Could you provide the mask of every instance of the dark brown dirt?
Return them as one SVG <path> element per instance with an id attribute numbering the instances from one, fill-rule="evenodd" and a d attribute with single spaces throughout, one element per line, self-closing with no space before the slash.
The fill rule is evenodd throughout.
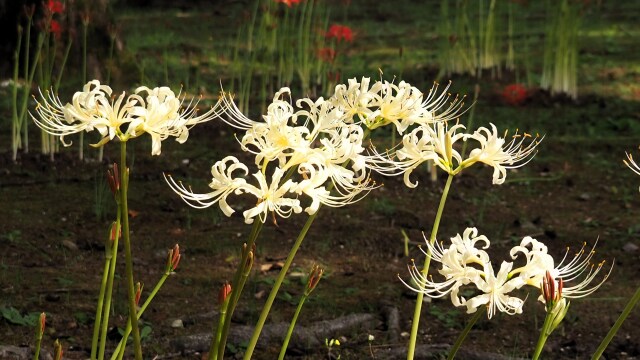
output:
<path id="1" fill-rule="evenodd" d="M 575 249 L 598 240 L 596 260 L 616 261 L 610 280 L 591 297 L 573 301 L 564 325 L 550 337 L 544 358 L 575 359 L 590 357 L 638 285 L 640 251 L 624 251 L 625 244 L 637 244 L 640 235 L 638 179 L 621 164 L 624 152 L 636 148 L 637 140 L 573 140 L 548 136 L 541 145 L 539 155 L 526 167 L 508 174 L 509 184 L 491 186 L 491 170 L 479 167 L 471 168 L 455 179 L 440 229 L 440 239 L 449 237 L 473 225 L 492 240 L 492 254 L 507 257 L 509 248 L 528 234 L 546 243 L 557 257 L 568 247 Z M 103 245 L 114 206 L 108 206 L 108 217 L 99 220 L 94 213 L 96 183 L 117 155 L 118 144 L 108 144 L 104 163 L 76 161 L 75 148 L 67 149 L 53 161 L 36 154 L 21 154 L 16 164 L 5 151 L 0 158 L 0 307 L 13 307 L 24 313 L 45 311 L 49 319 L 43 347 L 50 351 L 54 339 L 59 338 L 67 350 L 67 358 L 88 358 L 94 308 L 103 264 Z M 207 124 L 195 129 L 186 145 L 165 141 L 161 157 L 150 157 L 150 145 L 145 139 L 134 144 L 130 194 L 131 222 L 136 280 L 142 281 L 149 292 L 162 273 L 167 249 L 179 242 L 184 255 L 177 273 L 167 281 L 143 319 L 153 332 L 143 341 L 146 356 L 176 354 L 170 341 L 184 335 L 208 332 L 212 327 L 218 287 L 233 275 L 240 248 L 250 229 L 237 215 L 227 219 L 217 209 L 197 210 L 189 208 L 163 183 L 163 171 L 193 183 L 196 190 L 205 191 L 211 163 L 238 148 L 223 124 Z M 414 245 L 423 242 L 421 231 L 429 232 L 445 178 L 432 183 L 427 172 L 419 169 L 414 175 L 420 182 L 418 189 L 407 189 L 400 179 L 377 179 L 385 185 L 354 206 L 338 209 L 322 209 L 296 258 L 293 273 L 305 272 L 314 262 L 326 267 L 326 275 L 302 312 L 301 325 L 353 313 L 374 313 L 384 320 L 383 313 L 389 306 L 399 308 L 401 331 L 409 331 L 414 297 L 395 276 L 407 277 L 406 265 L 410 258 L 423 259 Z M 545 313 L 534 292 L 529 294 L 522 316 L 496 316 L 492 320 L 480 319 L 463 348 L 528 358 L 534 348 Z M 260 272 L 262 266 L 283 260 L 307 217 L 297 216 L 266 225 L 257 245 L 258 257 L 235 318 L 236 323 L 254 324 L 278 268 Z M 425 305 L 419 339 L 420 344 L 452 344 L 467 316 L 444 299 Z M 640 320 L 637 310 L 627 321 L 607 351 L 607 358 L 635 358 L 640 356 L 640 337 L 635 326 Z M 293 275 L 284 285 L 269 321 L 288 321 L 304 285 Z M 335 333 L 343 345 L 336 350 L 345 360 L 371 358 L 367 333 Z M 32 345 L 33 329 L 0 318 L 0 345 Z M 122 327 L 126 312 L 123 268 L 119 270 L 112 325 Z M 406 336 L 390 343 L 385 325 L 371 330 L 373 350 L 406 346 Z M 292 358 L 327 358 L 325 347 L 309 348 Z M 405 229 L 412 240 L 410 256 L 404 257 L 401 229 Z M 273 353 L 258 349 L 256 359 L 276 358 Z M 174 319 L 182 319 L 184 328 L 170 327 Z M 175 357 L 200 358 L 193 353 Z M 109 346 L 116 346 L 116 330 Z M 241 344 L 232 347 L 241 354 Z"/>

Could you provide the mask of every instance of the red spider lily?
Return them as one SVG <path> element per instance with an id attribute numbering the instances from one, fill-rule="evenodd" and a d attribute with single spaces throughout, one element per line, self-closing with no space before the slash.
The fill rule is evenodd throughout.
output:
<path id="1" fill-rule="evenodd" d="M 326 48 L 322 48 L 318 49 L 318 58 L 322 61 L 329 63 L 333 63 L 336 57 L 336 52 L 335 50 L 331 48 L 325 47 Z"/>
<path id="2" fill-rule="evenodd" d="M 339 41 L 344 40 L 348 42 L 353 42 L 353 32 L 351 28 L 347 26 L 335 24 L 332 24 L 327 32 L 325 36 L 328 38 L 334 38 Z"/>
<path id="3" fill-rule="evenodd" d="M 523 85 L 519 84 L 510 84 L 504 88 L 503 93 L 502 91 L 502 96 L 504 100 L 507 104 L 516 106 L 522 104 L 526 99 L 528 95 L 527 90 Z"/>
<path id="4" fill-rule="evenodd" d="M 64 11 L 64 5 L 61 1 L 57 0 L 48 0 L 46 6 L 49 12 L 53 14 L 58 13 L 63 13 Z"/>
<path id="5" fill-rule="evenodd" d="M 292 7 L 292 5 L 296 5 L 300 3 L 302 1 L 300 0 L 273 0 L 277 3 L 282 3 L 288 6 L 288 7 Z"/>
<path id="6" fill-rule="evenodd" d="M 56 39 L 58 39 L 61 37 L 62 33 L 62 27 L 59 22 L 55 20 L 51 20 L 49 32 L 53 34 Z"/>

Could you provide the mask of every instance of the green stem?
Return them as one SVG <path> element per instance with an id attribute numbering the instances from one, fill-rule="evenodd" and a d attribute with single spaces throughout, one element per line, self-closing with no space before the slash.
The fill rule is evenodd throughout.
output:
<path id="1" fill-rule="evenodd" d="M 450 350 L 447 359 L 450 360 L 454 359 L 457 352 L 466 338 L 466 337 L 477 321 L 481 316 L 485 313 L 486 307 L 481 307 L 467 323 L 465 327 L 456 340 L 453 346 Z"/>
<path id="2" fill-rule="evenodd" d="M 537 345 L 536 346 L 535 351 L 532 357 L 532 360 L 537 360 L 539 357 L 543 349 L 547 339 L 549 337 L 550 333 L 548 330 L 552 322 L 553 316 L 551 311 L 547 311 L 544 323 L 541 330 Z"/>
<path id="3" fill-rule="evenodd" d="M 412 360 L 414 357 L 416 342 L 424 294 L 422 293 L 418 293 L 415 306 L 409 343 L 407 357 L 408 360 Z M 435 241 L 443 211 L 451 184 L 454 176 L 450 174 L 445 185 L 440 201 L 439 206 L 437 211 L 429 241 L 432 245 Z M 424 276 L 427 276 L 431 258 L 431 253 L 429 250 L 427 254 L 422 272 Z"/>
<path id="4" fill-rule="evenodd" d="M 232 291 L 230 295 L 229 304 L 227 308 L 227 314 L 225 317 L 218 349 L 218 356 L 221 360 L 224 356 L 231 319 L 236 306 L 241 294 L 244 283 L 241 281 L 243 277 L 244 267 L 249 255 L 249 250 L 251 250 L 261 230 L 263 224 L 260 220 L 255 220 L 246 247 L 246 251 L 243 252 L 243 256 L 237 269 L 232 282 Z"/>
<path id="5" fill-rule="evenodd" d="M 596 360 L 600 358 L 607 347 L 623 323 L 635 307 L 640 300 L 640 286 L 636 291 L 633 296 L 629 301 L 622 312 L 601 343 L 593 355 L 591 360 Z"/>
<path id="6" fill-rule="evenodd" d="M 38 325 L 38 331 L 36 335 L 36 342 L 33 360 L 39 360 L 39 357 L 41 349 L 42 335 L 42 331 L 41 333 L 40 328 Z"/>
<path id="7" fill-rule="evenodd" d="M 142 360 L 142 354 L 139 329 L 136 314 L 135 291 L 133 275 L 133 265 L 131 251 L 128 209 L 128 204 L 127 200 L 129 172 L 127 167 L 126 158 L 126 141 L 121 141 L 121 159 L 120 163 L 121 175 L 121 187 L 120 191 L 121 199 L 120 205 L 123 221 L 122 235 L 124 240 L 126 281 L 127 281 L 128 295 L 129 319 L 130 319 L 133 333 L 135 360 Z"/>
<path id="8" fill-rule="evenodd" d="M 102 323 L 101 325 L 99 357 L 100 360 L 104 359 L 105 348 L 106 346 L 110 311 L 111 311 L 111 306 L 114 280 L 117 261 L 117 255 L 120 233 L 120 229 L 122 214 L 120 207 L 118 206 L 115 229 L 116 232 L 113 243 L 112 259 L 110 264 L 109 275 L 107 282 L 106 289 L 105 304 L 102 313 Z M 119 205 L 120 200 L 116 200 Z"/>
<path id="9" fill-rule="evenodd" d="M 308 296 L 305 294 L 303 294 L 297 307 L 290 324 L 286 335 L 282 345 L 278 360 L 283 360 L 294 329 L 300 312 Z"/>
<path id="10" fill-rule="evenodd" d="M 209 355 L 208 360 L 218 360 L 218 351 L 220 348 L 220 344 L 225 323 L 227 316 L 228 301 L 224 301 L 221 305 L 219 318 L 218 323 L 214 331 L 213 335 L 214 337 L 211 343 L 209 351 Z M 224 354 L 224 350 L 222 350 L 222 354 Z"/>
<path id="11" fill-rule="evenodd" d="M 23 35 L 21 28 L 19 28 L 16 48 L 14 54 L 14 62 L 12 90 L 12 156 L 14 161 L 17 160 L 17 150 L 20 145 L 20 126 L 18 115 L 18 102 L 17 100 L 18 84 L 19 66 L 20 52 Z"/>
<path id="12" fill-rule="evenodd" d="M 112 254 L 112 250 L 107 249 L 105 259 L 102 278 L 101 283 L 96 310 L 92 341 L 91 349 L 91 353 L 90 360 L 96 359 L 97 350 L 98 346 L 98 342 L 102 320 L 102 316 L 104 301 L 105 294 L 109 276 L 109 272 L 113 258 Z M 113 244 L 107 241 L 105 246 L 110 246 L 113 248 Z M 110 229 L 108 237 L 111 237 L 111 233 L 112 229 Z"/>
<path id="13" fill-rule="evenodd" d="M 156 295 L 163 285 L 167 278 L 171 275 L 171 271 L 166 271 L 163 275 L 138 311 L 136 315 L 137 319 L 140 319 L 143 314 Z M 129 320 L 126 327 L 124 334 L 118 345 L 114 351 L 114 353 L 111 358 L 112 360 L 119 359 L 123 359 L 124 352 L 128 338 L 131 332 L 132 328 L 130 320 Z"/>
<path id="14" fill-rule="evenodd" d="M 309 216 L 296 241 L 291 249 L 287 258 L 276 280 L 260 315 L 258 322 L 255 327 L 251 339 L 244 356 L 244 360 L 249 360 L 251 357 L 254 350 L 263 327 L 272 305 L 289 268 L 299 248 L 315 218 L 318 213 L 319 209 L 314 214 Z"/>

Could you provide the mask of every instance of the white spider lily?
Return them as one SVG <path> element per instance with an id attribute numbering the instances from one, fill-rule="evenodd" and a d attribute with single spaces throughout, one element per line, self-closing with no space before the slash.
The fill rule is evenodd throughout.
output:
<path id="1" fill-rule="evenodd" d="M 491 130 L 481 127 L 467 137 L 478 141 L 481 147 L 471 150 L 467 159 L 462 162 L 461 167 L 465 168 L 470 166 L 477 162 L 482 162 L 494 168 L 493 177 L 493 184 L 503 184 L 506 178 L 506 169 L 511 169 L 523 166 L 533 159 L 537 151 L 536 147 L 540 142 L 539 136 L 532 137 L 531 135 L 525 133 L 521 135 L 516 132 L 512 137 L 511 141 L 507 142 L 506 137 L 506 131 L 504 137 L 500 137 L 494 124 L 490 124 Z"/>
<path id="2" fill-rule="evenodd" d="M 63 105 L 57 95 L 49 93 L 45 96 L 41 93 L 42 102 L 37 100 L 36 112 L 38 117 L 31 115 L 38 126 L 48 133 L 59 137 L 65 146 L 71 145 L 65 142 L 63 137 L 80 132 L 97 130 L 103 138 L 97 143 L 91 145 L 99 147 L 116 138 L 122 141 L 137 137 L 148 132 L 152 138 L 152 155 L 159 155 L 161 142 L 172 135 L 182 144 L 188 138 L 188 127 L 204 121 L 208 121 L 220 115 L 219 109 L 220 101 L 210 110 L 199 116 L 196 115 L 196 102 L 181 111 L 182 100 L 178 99 L 172 91 L 166 87 L 151 89 L 144 87 L 136 89 L 135 93 L 128 96 L 124 92 L 114 100 L 111 96 L 112 91 L 109 86 L 103 85 L 97 80 L 92 80 L 83 87 L 83 91 L 75 93 L 70 104 Z M 147 92 L 146 101 L 139 93 Z"/>
<path id="3" fill-rule="evenodd" d="M 243 212 L 245 223 L 249 224 L 253 223 L 255 216 L 259 217 L 260 221 L 264 223 L 270 211 L 284 218 L 288 217 L 293 213 L 299 213 L 302 211 L 299 200 L 291 198 L 285 197 L 286 194 L 292 192 L 295 183 L 290 179 L 283 184 L 279 184 L 284 174 L 283 170 L 279 168 L 275 168 L 271 179 L 271 183 L 267 185 L 267 180 L 264 174 L 260 171 L 253 174 L 258 182 L 258 187 L 248 184 L 241 188 L 243 192 L 251 194 L 259 198 L 256 206 Z"/>
<path id="4" fill-rule="evenodd" d="M 378 108 L 374 111 L 365 119 L 364 123 L 369 129 L 373 129 L 390 124 L 394 124 L 399 134 L 401 134 L 411 125 L 418 122 L 422 119 L 431 116 L 423 106 L 423 94 L 418 89 L 403 81 L 397 85 L 385 81 L 382 86 L 379 96 Z"/>
<path id="5" fill-rule="evenodd" d="M 345 113 L 345 122 L 352 122 L 353 117 L 357 116 L 360 122 L 366 121 L 366 119 L 371 118 L 374 108 L 378 106 L 380 100 L 378 94 L 382 87 L 382 83 L 377 81 L 370 89 L 370 78 L 365 77 L 359 82 L 355 79 L 348 79 L 348 87 L 343 84 L 336 85 L 334 94 L 328 101 L 337 108 L 343 109 Z"/>
<path id="6" fill-rule="evenodd" d="M 467 313 L 474 313 L 480 305 L 487 305 L 487 315 L 489 319 L 498 311 L 512 315 L 522 313 L 522 307 L 524 300 L 514 296 L 510 296 L 509 293 L 525 285 L 521 278 L 517 277 L 509 279 L 508 275 L 513 266 L 513 263 L 504 261 L 501 265 L 498 275 L 494 275 L 493 267 L 490 262 L 486 263 L 484 267 L 483 276 L 475 284 L 479 290 L 484 293 L 473 297 L 464 302 L 467 308 Z"/>
<path id="7" fill-rule="evenodd" d="M 104 137 L 97 145 L 98 146 L 111 140 L 117 136 L 126 137 L 121 131 L 123 125 L 129 123 L 132 119 L 131 112 L 139 101 L 139 97 L 132 97 L 125 99 L 125 93 L 121 94 L 115 101 L 111 100 L 112 91 L 110 87 L 100 84 L 98 80 L 93 80 L 85 85 L 82 92 L 75 92 L 71 103 L 63 105 L 58 96 L 48 91 L 46 96 L 40 92 L 42 103 L 36 97 L 36 112 L 39 116 L 31 116 L 35 123 L 44 131 L 55 136 L 59 136 L 63 145 L 70 146 L 72 142 L 66 143 L 64 137 L 70 135 L 84 131 L 88 132 L 96 130 Z"/>
<path id="8" fill-rule="evenodd" d="M 458 234 L 451 238 L 451 243 L 448 248 L 444 248 L 443 244 L 435 242 L 433 245 L 425 238 L 426 245 L 428 250 L 425 255 L 430 256 L 433 261 L 441 264 L 438 273 L 444 277 L 444 281 L 438 282 L 425 275 L 412 263 L 409 267 L 411 276 L 417 287 L 412 286 L 400 280 L 411 289 L 417 292 L 421 292 L 428 296 L 438 298 L 450 293 L 452 302 L 456 306 L 462 306 L 466 300 L 458 295 L 459 287 L 473 283 L 477 283 L 485 276 L 483 268 L 485 264 L 490 262 L 488 254 L 483 249 L 489 248 L 490 242 L 484 235 L 478 236 L 477 228 L 467 228 L 462 235 Z M 485 245 L 481 248 L 475 248 L 480 243 Z"/>
<path id="9" fill-rule="evenodd" d="M 601 262 L 597 265 L 592 264 L 592 259 L 595 252 L 595 245 L 590 251 L 585 251 L 586 244 L 571 258 L 568 248 L 560 262 L 556 265 L 552 256 L 547 253 L 547 246 L 536 240 L 526 236 L 522 241 L 520 246 L 514 247 L 511 251 L 511 256 L 515 259 L 518 253 L 524 254 L 526 261 L 525 265 L 512 271 L 510 276 L 518 275 L 526 284 L 540 288 L 547 271 L 553 279 L 562 279 L 564 283 L 562 296 L 569 299 L 587 296 L 596 291 L 608 278 L 612 270 L 613 265 L 600 282 L 594 285 L 591 284 L 603 267 L 605 262 Z M 543 300 L 542 295 L 539 300 Z"/>
<path id="10" fill-rule="evenodd" d="M 426 124 L 434 122 L 444 122 L 454 120 L 456 120 L 467 111 L 463 109 L 465 96 L 456 95 L 452 101 L 451 99 L 451 95 L 448 91 L 451 85 L 451 80 L 441 92 L 438 92 L 439 84 L 440 83 L 434 82 L 427 96 L 422 103 L 422 107 L 426 110 L 424 118 L 419 121 L 420 124 Z"/>
<path id="11" fill-rule="evenodd" d="M 461 155 L 454 147 L 455 143 L 464 139 L 466 135 L 457 131 L 466 129 L 461 123 L 448 128 L 447 122 L 437 122 L 432 124 L 420 126 L 403 136 L 402 145 L 393 151 L 382 154 L 373 149 L 372 155 L 366 158 L 366 162 L 371 169 L 384 175 L 392 176 L 403 174 L 405 185 L 412 188 L 417 186 L 419 182 L 411 183 L 410 176 L 415 169 L 426 161 L 431 160 L 439 167 L 448 173 L 454 175 L 458 173 L 461 169 L 459 165 L 462 161 Z"/>
<path id="12" fill-rule="evenodd" d="M 213 165 L 211 171 L 213 178 L 209 185 L 213 191 L 208 193 L 200 194 L 194 193 L 191 189 L 184 186 L 181 182 L 177 182 L 169 175 L 165 175 L 165 179 L 173 191 L 177 193 L 187 204 L 195 208 L 206 208 L 218 202 L 220 208 L 226 216 L 230 216 L 234 211 L 228 204 L 226 200 L 229 195 L 233 193 L 239 194 L 247 184 L 244 178 L 248 173 L 248 168 L 236 158 L 232 156 L 228 156 Z M 240 177 L 234 173 L 239 172 Z"/>

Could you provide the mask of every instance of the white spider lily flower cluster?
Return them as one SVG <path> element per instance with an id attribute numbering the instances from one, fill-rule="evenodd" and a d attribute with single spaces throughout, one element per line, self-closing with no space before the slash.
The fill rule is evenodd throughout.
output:
<path id="1" fill-rule="evenodd" d="M 420 90 L 403 81 L 397 84 L 386 81 L 377 81 L 370 87 L 370 79 L 365 77 L 359 82 L 355 79 L 350 79 L 347 85 L 341 84 L 336 86 L 334 95 L 330 100 L 335 106 L 343 109 L 349 118 L 357 117 L 359 121 L 371 130 L 391 124 L 395 126 L 398 132 L 402 134 L 412 125 L 416 124 L 421 125 L 454 119 L 464 112 L 464 97 L 455 96 L 453 100 L 447 91 L 450 86 L 450 82 L 442 91 L 438 91 L 439 85 L 435 82 L 426 98 Z"/>
<path id="2" fill-rule="evenodd" d="M 328 99 L 320 98 L 316 100 L 304 98 L 292 103 L 290 89 L 286 87 L 277 92 L 260 121 L 252 120 L 241 113 L 229 96 L 223 96 L 223 107 L 227 117 L 222 120 L 245 133 L 238 137 L 242 150 L 253 154 L 256 171 L 251 173 L 260 186 L 254 186 L 246 177 L 250 168 L 234 157 L 228 157 L 216 163 L 212 168 L 213 180 L 209 185 L 213 191 L 199 195 L 168 176 L 168 183 L 187 203 L 195 207 L 206 207 L 217 203 L 228 217 L 234 212 L 226 201 L 229 195 L 254 195 L 257 199 L 257 206 L 243 212 L 246 223 L 252 223 L 257 216 L 264 223 L 269 212 L 284 217 L 304 211 L 312 216 L 322 204 L 334 207 L 343 206 L 358 201 L 376 186 L 371 180 L 363 145 L 365 134 L 363 126 L 370 130 L 383 126 L 393 124 L 401 133 L 411 126 L 429 124 L 454 118 L 463 110 L 463 100 L 457 97 L 451 101 L 449 93 L 445 95 L 448 85 L 441 94 L 436 83 L 425 98 L 419 90 L 404 81 L 396 84 L 385 81 L 372 82 L 366 77 L 360 80 L 352 79 L 346 84 L 337 85 L 334 94 Z M 310 201 L 302 201 L 300 196 L 307 196 Z"/>
<path id="3" fill-rule="evenodd" d="M 451 175 L 455 175 L 476 163 L 483 163 L 494 168 L 492 184 L 503 184 L 506 178 L 506 170 L 521 167 L 528 163 L 536 154 L 538 145 L 542 139 L 539 135 L 533 136 L 516 132 L 509 141 L 507 132 L 501 137 L 494 124 L 490 124 L 490 129 L 482 126 L 472 133 L 464 133 L 466 127 L 458 123 L 449 127 L 447 122 L 436 122 L 431 124 L 421 125 L 403 136 L 402 143 L 394 149 L 382 153 L 373 149 L 371 155 L 367 157 L 367 164 L 374 170 L 384 175 L 393 176 L 403 174 L 405 185 L 409 187 L 416 187 L 418 183 L 411 182 L 410 175 L 416 168 L 427 160 L 431 160 L 438 167 Z M 465 158 L 456 148 L 456 143 L 477 144 Z"/>
<path id="4" fill-rule="evenodd" d="M 568 299 L 584 297 L 594 292 L 607 280 L 613 266 L 598 284 L 591 284 L 603 267 L 604 261 L 596 266 L 591 263 L 595 250 L 585 251 L 585 245 L 570 259 L 569 248 L 561 261 L 556 263 L 544 244 L 530 237 L 525 237 L 518 246 L 511 249 L 510 254 L 513 261 L 503 261 L 496 275 L 488 253 L 490 242 L 484 235 L 478 235 L 477 228 L 467 228 L 463 233 L 451 238 L 451 242 L 446 248 L 444 244 L 426 242 L 427 251 L 423 251 L 439 264 L 438 272 L 443 279 L 435 281 L 432 276 L 427 276 L 413 264 L 408 265 L 412 280 L 408 283 L 401 279 L 404 284 L 414 291 L 433 298 L 437 298 L 449 295 L 454 306 L 466 306 L 468 313 L 473 313 L 482 305 L 487 306 L 487 314 L 489 319 L 499 311 L 511 315 L 521 313 L 524 300 L 510 293 L 527 285 L 541 289 L 546 273 L 557 282 L 561 280 L 564 284 L 561 296 Z M 461 289 L 473 291 L 477 294 L 468 299 L 461 295 Z M 524 259 L 525 265 L 514 268 L 516 259 Z M 538 300 L 546 302 L 542 294 Z"/>
<path id="5" fill-rule="evenodd" d="M 227 96 L 224 101 L 229 118 L 224 121 L 245 132 L 239 140 L 242 149 L 254 155 L 255 173 L 235 157 L 229 156 L 215 163 L 212 168 L 213 180 L 209 185 L 213 192 L 198 194 L 167 176 L 168 183 L 187 203 L 195 207 L 205 207 L 218 203 L 223 212 L 229 217 L 234 211 L 226 202 L 229 195 L 252 195 L 257 199 L 256 206 L 243 212 L 246 223 L 252 223 L 256 218 L 265 223 L 269 213 L 283 217 L 304 211 L 310 215 L 314 214 L 322 204 L 334 207 L 339 207 L 358 201 L 377 185 L 371 180 L 362 155 L 364 151 L 363 143 L 364 133 L 359 125 L 346 120 L 344 110 L 321 98 L 315 101 L 307 98 L 297 101 L 295 108 L 290 101 L 290 89 L 282 88 L 274 97 L 261 121 L 254 121 L 244 116 Z M 309 201 L 300 200 L 303 195 L 308 197 Z M 251 172 L 253 179 L 245 177 Z"/>
<path id="6" fill-rule="evenodd" d="M 121 142 L 148 133 L 152 139 L 152 155 L 159 155 L 161 151 L 161 142 L 169 137 L 175 137 L 178 142 L 183 143 L 188 139 L 189 128 L 196 124 L 214 119 L 221 114 L 221 101 L 201 115 L 197 115 L 198 100 L 191 100 L 187 106 L 183 107 L 185 98 L 176 94 L 167 87 L 158 87 L 153 89 L 143 86 L 136 89 L 133 94 L 128 95 L 124 92 L 116 97 L 112 95 L 113 91 L 109 86 L 101 84 L 98 80 L 93 80 L 84 85 L 83 90 L 74 94 L 71 103 L 63 104 L 57 95 L 47 91 L 46 95 L 40 93 L 41 100 L 36 99 L 36 112 L 38 116 L 31 115 L 36 124 L 47 133 L 60 137 L 61 142 L 66 146 L 72 145 L 66 142 L 64 137 L 84 131 L 89 132 L 97 130 L 103 138 L 97 143 L 92 145 L 98 147 L 103 145 L 117 137 Z"/>

